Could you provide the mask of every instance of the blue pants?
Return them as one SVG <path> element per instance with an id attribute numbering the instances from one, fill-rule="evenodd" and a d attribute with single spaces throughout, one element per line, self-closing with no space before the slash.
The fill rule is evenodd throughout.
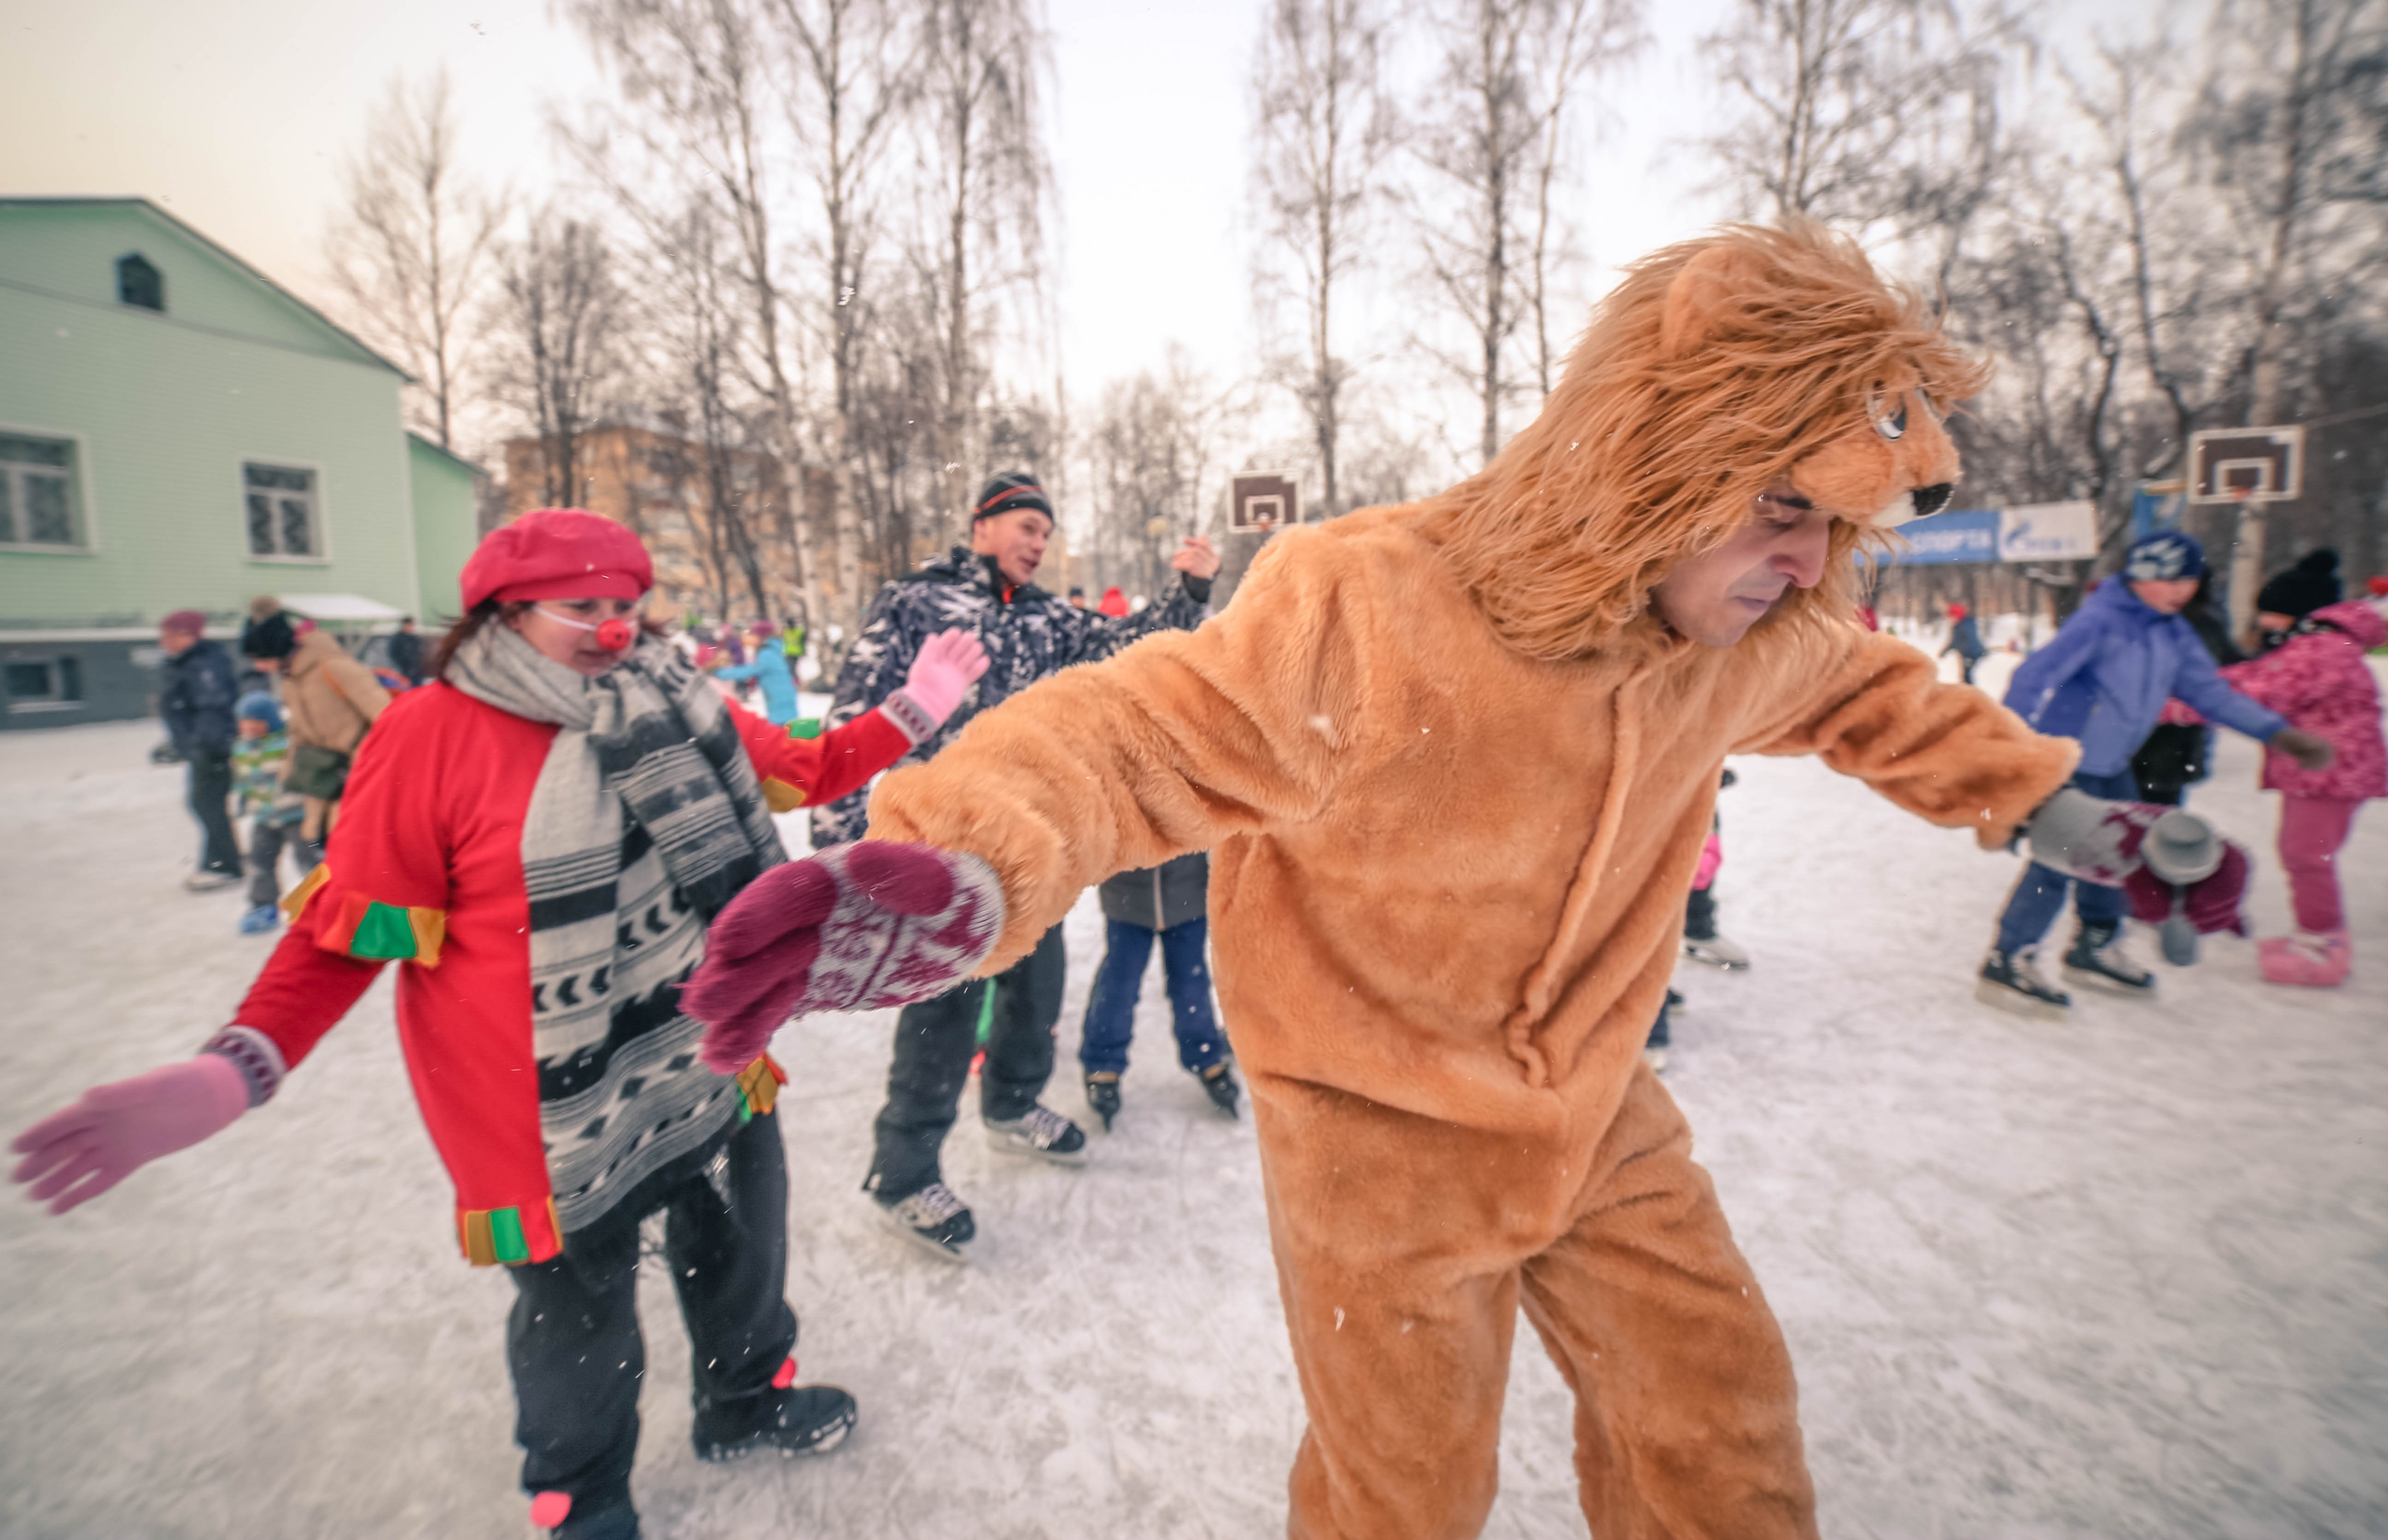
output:
<path id="1" fill-rule="evenodd" d="M 1998 947 L 2008 954 L 2040 942 L 2063 908 L 2068 885 L 2074 888 L 2076 911 L 2084 924 L 2102 924 L 2119 922 L 2128 910 L 2123 889 L 2080 881 L 2034 861 L 2026 866 L 2001 918 Z M 2113 774 L 2076 773 L 2070 784 L 2093 795 L 2116 800 L 2139 800 L 2139 791 L 2132 775 L 2127 770 Z"/>
<path id="2" fill-rule="evenodd" d="M 1167 991 L 1173 1005 L 1172 1022 L 1182 1067 L 1198 1073 L 1223 1060 L 1226 1051 L 1213 1010 L 1206 958 L 1207 919 L 1197 918 L 1160 932 L 1117 920 L 1107 920 L 1107 951 L 1094 982 L 1082 1030 L 1081 1062 L 1086 1072 L 1124 1073 L 1127 1067 L 1134 1012 L 1155 935 L 1161 939 Z"/>

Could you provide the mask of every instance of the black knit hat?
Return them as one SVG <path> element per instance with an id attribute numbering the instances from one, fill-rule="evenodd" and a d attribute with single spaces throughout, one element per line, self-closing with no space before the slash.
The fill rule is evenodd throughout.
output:
<path id="1" fill-rule="evenodd" d="M 2255 606 L 2258 611 L 2301 618 L 2341 599 L 2342 586 L 2337 572 L 2340 558 L 2334 549 L 2320 548 L 2307 554 L 2294 566 L 2272 577 L 2259 591 Z"/>
<path id="2" fill-rule="evenodd" d="M 276 659 L 287 657 L 297 647 L 297 633 L 286 612 L 278 612 L 245 622 L 240 646 L 241 653 L 245 657 Z"/>
<path id="3" fill-rule="evenodd" d="M 972 513 L 972 521 L 1021 508 L 1032 508 L 1044 513 L 1049 519 L 1053 515 L 1052 506 L 1044 490 L 1035 477 L 1023 472 L 1007 472 L 996 476 L 985 484 Z"/>

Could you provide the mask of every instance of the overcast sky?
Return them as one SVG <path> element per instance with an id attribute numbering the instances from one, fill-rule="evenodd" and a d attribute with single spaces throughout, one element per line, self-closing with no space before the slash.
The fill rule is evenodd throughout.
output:
<path id="1" fill-rule="evenodd" d="M 538 195 L 553 184 L 544 105 L 581 98 L 598 87 L 586 47 L 537 0 L 410 0 L 406 5 L 292 0 L 0 0 L 0 37 L 14 66 L 0 99 L 0 193 L 147 195 L 302 294 L 322 295 L 322 234 L 338 198 L 338 169 L 395 72 L 421 79 L 444 61 L 454 79 L 467 159 L 487 178 Z M 1246 92 L 1260 0 L 1165 5 L 1123 0 L 1054 0 L 1048 12 L 1057 72 L 1050 126 L 1062 209 L 1059 257 L 1062 363 L 1073 395 L 1088 395 L 1106 379 L 1160 364 L 1172 339 L 1223 375 L 1247 369 L 1254 351 L 1248 223 Z M 1702 167 L 1679 147 L 1715 108 L 1694 47 L 1730 0 L 1657 0 L 1650 21 L 1656 45 L 1635 69 L 1595 90 L 1600 129 L 1571 187 L 1588 252 L 1564 332 L 1581 325 L 1582 301 L 1606 287 L 1609 266 L 1696 230 L 1724 211 L 1695 192 Z M 2071 0 L 2057 8 L 2060 29 L 2149 13 L 2156 0 Z"/>
<path id="2" fill-rule="evenodd" d="M 395 71 L 420 78 L 444 61 L 454 79 L 468 159 L 489 178 L 537 192 L 552 182 L 542 106 L 594 91 L 598 78 L 579 40 L 537 0 L 420 0 L 402 6 L 269 0 L 197 6 L 176 0 L 0 0 L 7 53 L 20 62 L 0 101 L 0 192 L 147 195 L 301 293 L 322 294 L 321 236 L 338 197 L 338 169 Z M 1061 201 L 1062 360 L 1073 392 L 1159 362 L 1173 338 L 1223 372 L 1251 354 L 1246 126 L 1257 0 L 1201 5 L 1061 0 L 1048 10 L 1058 78 L 1050 122 Z M 1611 127 L 1583 181 L 1582 197 L 1600 210 L 1594 261 L 1620 261 L 1698 227 L 1714 210 L 1682 192 L 1662 163 L 1666 144 L 1697 128 L 1683 66 L 1717 0 L 1661 6 L 1659 47 L 1632 77 L 1601 92 Z"/>

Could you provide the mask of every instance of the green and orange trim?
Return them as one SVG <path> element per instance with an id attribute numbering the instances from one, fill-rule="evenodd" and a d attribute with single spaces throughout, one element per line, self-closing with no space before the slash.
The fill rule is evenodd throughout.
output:
<path id="1" fill-rule="evenodd" d="M 752 1117 L 769 1114 L 773 1110 L 779 1087 L 787 1083 L 788 1075 L 767 1052 L 760 1056 L 737 1076 L 737 1083 L 743 1098 L 738 1118 L 742 1125 Z"/>
<path id="2" fill-rule="evenodd" d="M 534 1206 L 511 1206 L 484 1210 L 458 1210 L 457 1216 L 459 1241 L 464 1256 L 474 1266 L 518 1266 L 547 1261 L 562 1252 L 562 1228 L 552 1196 Z"/>
<path id="3" fill-rule="evenodd" d="M 333 913 L 319 918 L 317 944 L 364 961 L 411 961 L 426 967 L 438 967 L 448 918 L 443 908 L 390 906 L 349 890 L 335 895 Z M 281 903 L 289 919 L 296 921 L 330 879 L 329 863 L 322 863 Z"/>

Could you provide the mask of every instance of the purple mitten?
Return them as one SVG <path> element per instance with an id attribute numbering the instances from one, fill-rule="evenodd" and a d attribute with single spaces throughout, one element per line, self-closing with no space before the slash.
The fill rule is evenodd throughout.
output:
<path id="1" fill-rule="evenodd" d="M 194 1058 L 90 1089 L 74 1103 L 25 1130 L 10 1147 L 25 1156 L 11 1174 L 15 1182 L 33 1184 L 30 1196 L 60 1215 L 112 1188 L 143 1165 L 198 1142 L 224 1128 L 251 1104 L 249 1083 L 240 1068 L 223 1055 L 204 1051 Z"/>
<path id="2" fill-rule="evenodd" d="M 868 842 L 845 845 L 773 869 L 747 886 L 716 919 L 708 935 L 705 960 L 681 991 L 682 1009 L 707 1026 L 701 1056 L 718 1073 L 734 1074 L 750 1064 L 791 1015 L 877 1008 L 929 999 L 966 978 L 989 953 L 1001 929 L 1005 905 L 994 870 L 975 857 L 922 845 Z"/>
<path id="3" fill-rule="evenodd" d="M 2249 880 L 2251 864 L 2245 851 L 2233 842 L 2223 841 L 2219 864 L 2206 875 L 2192 882 L 2178 885 L 2165 880 L 2144 864 L 2122 881 L 2133 917 L 2147 924 L 2161 925 L 2175 915 L 2177 905 L 2197 935 L 2208 935 L 2225 931 L 2242 935 L 2247 932 L 2240 909 Z"/>

